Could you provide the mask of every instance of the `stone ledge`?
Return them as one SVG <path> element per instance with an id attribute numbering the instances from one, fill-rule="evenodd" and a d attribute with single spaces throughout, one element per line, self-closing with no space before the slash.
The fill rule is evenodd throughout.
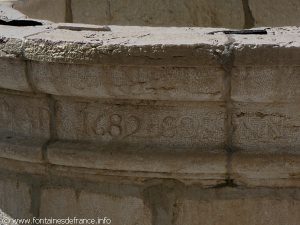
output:
<path id="1" fill-rule="evenodd" d="M 211 153 L 189 152 L 185 151 L 181 152 L 174 152 L 174 149 L 147 147 L 143 145 L 126 145 L 122 146 L 114 144 L 100 145 L 95 145 L 65 142 L 57 142 L 48 146 L 48 159 L 51 164 L 63 166 L 87 168 L 110 171 L 127 176 L 132 176 L 154 178 L 169 178 L 181 180 L 196 180 L 202 184 L 212 186 L 223 182 L 226 178 L 226 153 Z"/>
<path id="2" fill-rule="evenodd" d="M 260 186 L 281 187 L 300 187 L 300 157 L 299 153 L 291 154 L 266 154 L 236 153 L 232 155 L 231 164 L 231 177 L 238 185 L 242 185 L 256 187 Z"/>

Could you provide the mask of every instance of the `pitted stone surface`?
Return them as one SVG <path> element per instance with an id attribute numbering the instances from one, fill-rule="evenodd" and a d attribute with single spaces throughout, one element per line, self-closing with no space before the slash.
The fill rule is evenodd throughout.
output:
<path id="1" fill-rule="evenodd" d="M 36 138 L 43 138 L 47 139 L 50 135 L 49 124 L 50 114 L 48 104 L 46 99 L 42 97 L 20 95 L 20 93 L 13 94 L 4 92 L 0 92 L 0 121 L 1 125 L 0 132 L 8 137 L 16 136 Z"/>
<path id="2" fill-rule="evenodd" d="M 81 140 L 101 142 L 110 142 L 139 143 L 172 146 L 199 147 L 207 150 L 222 147 L 225 143 L 225 134 L 224 130 L 225 118 L 225 106 L 221 103 L 191 103 L 140 101 L 97 101 L 71 100 L 63 99 L 58 101 L 57 110 L 57 121 L 58 137 L 67 140 Z"/>
<path id="3" fill-rule="evenodd" d="M 234 130 L 232 138 L 234 147 L 245 151 L 276 152 L 287 152 L 299 154 L 300 140 L 300 114 L 299 112 L 300 104 L 278 104 L 256 103 L 235 103 L 233 109 L 232 125 Z"/>
<path id="4" fill-rule="evenodd" d="M 60 64 L 52 63 L 39 63 L 33 62 L 30 66 L 30 74 L 34 84 L 40 91 L 57 95 L 85 97 L 111 98 L 134 99 L 165 100 L 177 100 L 214 101 L 220 101 L 224 100 L 225 92 L 225 86 L 223 82 L 225 76 L 224 71 L 220 68 L 216 68 L 211 66 L 195 67 L 148 66 L 105 66 Z"/>
<path id="5" fill-rule="evenodd" d="M 18 11 L 19 10 L 15 10 L 8 6 L 4 5 L 1 4 L 1 1 L 0 4 L 0 20 L 6 21 L 7 22 L 12 20 L 25 19 L 26 19 L 26 16 Z"/>

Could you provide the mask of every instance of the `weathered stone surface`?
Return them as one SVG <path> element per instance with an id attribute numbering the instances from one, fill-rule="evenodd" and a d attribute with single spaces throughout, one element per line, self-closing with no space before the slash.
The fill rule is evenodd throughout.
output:
<path id="1" fill-rule="evenodd" d="M 231 35 L 232 50 L 234 55 L 234 59 L 233 64 L 235 66 L 243 66 L 243 67 L 256 65 L 257 66 L 264 66 L 268 65 L 277 66 L 299 66 L 299 61 L 300 53 L 299 49 L 300 45 L 300 30 L 295 27 L 280 27 L 276 28 L 266 28 L 267 34 L 265 35 Z"/>
<path id="2" fill-rule="evenodd" d="M 0 94 L 0 123 L 1 125 L 0 130 L 1 134 L 8 138 L 15 136 L 19 136 L 35 138 L 48 138 L 50 133 L 49 128 L 49 116 L 50 118 L 48 104 L 46 99 L 42 97 L 29 96 L 2 92 Z"/>
<path id="3" fill-rule="evenodd" d="M 0 213 L 1 211 L 6 214 L 10 217 L 16 219 L 21 219 L 30 218 L 32 217 L 31 210 L 31 204 L 30 187 L 26 184 L 22 182 L 17 180 L 1 179 L 0 182 Z M 0 224 L 2 222 L 0 216 Z"/>
<path id="4" fill-rule="evenodd" d="M 109 18 L 110 14 L 109 9 L 109 1 L 89 0 L 81 1 L 83 0 L 72 0 L 71 6 L 73 19 L 73 22 L 77 23 L 98 24 L 109 24 Z"/>
<path id="5" fill-rule="evenodd" d="M 255 186 L 286 187 L 300 187 L 300 159 L 299 152 L 296 154 L 253 154 L 237 153 L 233 154 L 231 162 L 231 168 L 230 175 L 233 180 L 239 185 Z"/>
<path id="6" fill-rule="evenodd" d="M 299 26 L 300 24 L 299 16 L 300 12 L 300 2 L 297 0 L 290 0 L 283 2 L 279 0 L 266 0 L 262 1 L 258 0 L 249 0 L 249 6 L 255 20 L 255 26 L 259 27 L 260 26 L 288 26 L 292 25 L 295 26 Z"/>
<path id="7" fill-rule="evenodd" d="M 224 79 L 224 72 L 221 68 L 207 67 L 193 67 L 189 68 L 183 67 L 165 67 L 133 66 L 105 66 L 61 64 L 51 63 L 32 63 L 30 67 L 30 73 L 35 87 L 42 92 L 60 95 L 86 97 L 111 98 L 134 99 L 171 100 L 176 100 L 215 101 L 222 100 L 225 94 Z"/>
<path id="8" fill-rule="evenodd" d="M 7 22 L 12 20 L 25 19 L 26 19 L 26 16 L 18 11 L 19 10 L 15 10 L 5 4 L 1 1 L 0 2 L 0 20 L 2 20 Z"/>
<path id="9" fill-rule="evenodd" d="M 278 104 L 256 103 L 235 103 L 233 109 L 232 123 L 233 127 L 233 132 L 232 141 L 235 148 L 241 149 L 244 151 L 255 152 L 259 151 L 264 152 L 284 152 L 297 153 L 300 145 L 300 117 L 299 104 Z"/>
<path id="10" fill-rule="evenodd" d="M 111 224 L 120 224 L 129 225 L 140 224 L 151 225 L 151 216 L 149 208 L 144 203 L 142 199 L 134 196 L 114 196 L 106 194 L 81 191 L 78 193 L 71 189 L 57 189 L 53 188 L 51 189 L 46 189 L 42 191 L 40 217 L 66 218 L 69 217 L 73 218 L 75 216 L 82 219 L 93 219 L 97 220 L 105 217 L 111 220 Z"/>
<path id="11" fill-rule="evenodd" d="M 28 138 L 21 137 L 15 136 L 11 136 L 7 133 L 0 133 L 0 157 L 2 158 L 6 158 L 16 160 L 31 162 L 35 163 L 39 163 L 43 162 L 42 155 L 42 146 L 46 143 L 47 139 L 32 139 L 28 140 Z"/>
<path id="12" fill-rule="evenodd" d="M 31 89 L 27 81 L 26 76 L 26 65 L 24 61 L 14 59 L 10 59 L 0 58 L 0 75 L 1 73 L 0 80 L 0 88 L 10 89 L 14 90 L 25 91 L 29 92 Z"/>
<path id="13" fill-rule="evenodd" d="M 50 163 L 58 165 L 76 167 L 115 171 L 118 173 L 122 171 L 123 175 L 127 176 L 150 177 L 160 178 L 189 179 L 197 180 L 203 184 L 211 186 L 223 182 L 226 177 L 227 156 L 225 152 L 221 153 L 204 153 L 187 150 L 179 153 L 180 149 L 168 148 L 158 148 L 148 147 L 144 145 L 116 145 L 112 144 L 104 145 L 92 145 L 58 142 L 48 147 L 48 159 Z"/>
<path id="14" fill-rule="evenodd" d="M 43 19 L 49 20 L 55 22 L 65 22 L 66 16 L 66 1 L 64 0 L 55 0 L 55 4 L 53 1 L 43 0 L 27 0 L 23 1 L 19 1 L 13 4 L 13 7 L 23 13 L 30 17 L 30 18 Z"/>
<path id="15" fill-rule="evenodd" d="M 205 150 L 220 148 L 224 145 L 225 139 L 225 132 L 224 128 L 225 124 L 225 109 L 223 103 L 188 103 L 149 101 L 135 101 L 101 100 L 95 101 L 82 100 L 60 99 L 57 105 L 57 129 L 58 137 L 65 140 L 85 140 L 100 142 L 140 143 L 147 144 L 161 145 L 178 147 L 182 146 L 189 147 L 201 147 Z"/>
<path id="16" fill-rule="evenodd" d="M 214 27 L 232 27 L 239 28 L 244 26 L 244 19 L 242 2 L 238 0 L 233 0 L 222 2 L 215 0 L 210 1 L 202 0 L 183 1 L 179 0 L 154 0 L 150 1 L 146 0 L 111 0 L 109 6 L 110 11 L 109 19 L 111 24 L 129 25 L 152 26 L 191 26 Z"/>
<path id="17" fill-rule="evenodd" d="M 222 190 L 200 190 L 191 194 L 187 198 L 177 202 L 177 218 L 176 225 L 188 224 L 191 225 L 198 225 L 200 220 L 203 225 L 219 224 L 217 225 L 240 225 L 267 224 L 280 225 L 284 224 L 295 225 L 299 224 L 300 217 L 299 213 L 300 205 L 299 191 L 294 189 L 291 190 L 287 189 L 272 190 L 268 189 L 255 190 L 247 189 L 224 189 Z"/>
<path id="18" fill-rule="evenodd" d="M 232 71 L 231 92 L 232 99 L 236 101 L 247 102 L 300 102 L 300 66 L 279 66 L 275 65 L 271 66 L 254 66 L 242 67 L 242 66 L 234 68 Z"/>
<path id="19" fill-rule="evenodd" d="M 207 33 L 216 29 L 186 28 L 162 28 L 142 27 L 110 26 L 111 31 L 104 31 L 100 32 L 90 31 L 83 31 L 81 32 L 63 29 L 57 29 L 28 37 L 24 47 L 24 55 L 27 59 L 36 61 L 68 63 L 89 64 L 93 63 L 111 65 L 154 65 L 165 66 L 169 65 L 176 66 L 220 66 L 218 55 L 224 50 L 224 45 L 227 41 L 227 37 L 221 33 L 213 35 L 207 35 Z"/>
<path id="20" fill-rule="evenodd" d="M 30 35 L 41 32 L 50 27 L 48 26 L 24 27 L 19 27 L 0 25 L 0 57 L 3 58 L 21 58 L 22 56 L 22 51 L 24 40 L 24 38 Z"/>

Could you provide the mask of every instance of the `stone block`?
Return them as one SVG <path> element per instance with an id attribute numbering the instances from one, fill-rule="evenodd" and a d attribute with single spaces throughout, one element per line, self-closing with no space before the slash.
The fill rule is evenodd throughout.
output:
<path id="1" fill-rule="evenodd" d="M 278 66 L 274 65 L 272 66 L 254 66 L 242 67 L 242 66 L 233 68 L 232 73 L 231 96 L 234 101 L 247 102 L 300 102 L 300 66 Z"/>
<path id="2" fill-rule="evenodd" d="M 230 176 L 236 184 L 246 186 L 252 186 L 287 187 L 300 187 L 300 178 L 299 174 L 300 170 L 300 156 L 298 151 L 298 154 L 256 154 L 234 153 L 232 157 L 231 164 L 230 168 L 231 168 Z"/>
<path id="3" fill-rule="evenodd" d="M 0 80 L 0 88 L 11 89 L 13 90 L 24 91 L 30 92 L 31 90 L 26 78 L 26 65 L 25 61 L 23 61 L 15 59 L 10 59 L 0 58 L 0 75 L 1 73 Z"/>
<path id="4" fill-rule="evenodd" d="M 48 103 L 46 98 L 29 95 L 21 95 L 16 93 L 0 92 L 0 125 L 1 123 L 0 131 L 1 135 L 9 139 L 14 136 L 19 136 L 35 138 L 48 138 L 50 133 L 49 128 L 50 124 L 49 119 L 50 115 L 49 110 Z"/>
<path id="5" fill-rule="evenodd" d="M 300 2 L 297 0 L 288 0 L 283 3 L 282 1 L 278 0 L 266 0 L 262 1 L 258 0 L 249 0 L 249 7 L 253 15 L 255 22 L 255 26 L 259 27 L 264 26 L 271 26 L 275 27 L 284 26 L 299 26 L 300 24 L 299 16 L 300 12 Z"/>
<path id="6" fill-rule="evenodd" d="M 30 72 L 34 85 L 40 91 L 56 95 L 103 98 L 136 99 L 166 100 L 221 101 L 225 95 L 224 78 L 224 72 L 221 68 L 205 67 L 174 67 L 124 66 L 84 65 L 44 63 L 31 63 Z"/>
<path id="7" fill-rule="evenodd" d="M 30 218 L 32 217 L 31 210 L 31 191 L 30 187 L 26 184 L 20 181 L 16 180 L 5 179 L 1 179 L 0 182 L 0 215 L 1 211 L 5 214 L 14 219 L 21 219 Z M 0 217 L 0 224 L 1 222 L 1 216 Z"/>
<path id="8" fill-rule="evenodd" d="M 187 198 L 177 202 L 176 204 L 177 208 L 176 221 L 174 224 L 179 225 L 186 224 L 193 225 L 197 225 L 200 223 L 204 225 L 219 224 L 217 225 L 250 225 L 257 224 L 261 225 L 265 224 L 280 225 L 286 224 L 293 225 L 298 225 L 300 218 L 299 212 L 300 208 L 299 190 L 291 190 L 279 189 L 275 190 L 265 189 L 232 189 L 234 190 L 222 189 L 224 190 L 203 191 L 203 190 L 195 192 Z"/>
<path id="9" fill-rule="evenodd" d="M 13 7 L 26 15 L 31 18 L 49 20 L 55 22 L 66 22 L 66 0 L 57 0 L 53 1 L 45 0 L 26 0 L 24 1 L 19 1 L 13 4 Z"/>
<path id="10" fill-rule="evenodd" d="M 40 139 L 24 137 L 10 135 L 4 132 L 5 133 L 0 133 L 0 157 L 10 159 L 35 163 L 39 163 L 43 162 L 42 151 L 42 147 L 47 141 L 47 139 Z"/>
<path id="11" fill-rule="evenodd" d="M 222 2 L 215 0 L 211 1 L 203 0 L 181 1 L 182 0 L 154 0 L 150 1 L 146 0 L 111 0 L 109 5 L 110 13 L 110 24 L 128 25 L 149 26 L 185 26 L 218 27 L 232 27 L 239 28 L 243 27 L 244 22 L 243 7 L 242 2 L 237 0 L 233 0 Z"/>
<path id="12" fill-rule="evenodd" d="M 117 100 L 82 100 L 60 99 L 57 104 L 57 121 L 56 119 L 58 138 L 65 140 L 80 140 L 111 143 L 115 142 L 122 143 L 135 143 L 150 144 L 162 146 L 183 147 L 198 147 L 204 150 L 215 149 L 221 148 L 225 142 L 225 108 L 223 103 L 187 102 L 141 101 Z"/>
<path id="13" fill-rule="evenodd" d="M 138 65 L 148 66 L 152 65 L 159 66 L 188 67 L 213 66 L 220 67 L 218 55 L 222 53 L 227 42 L 227 37 L 222 33 L 218 33 L 214 35 L 206 34 L 211 31 L 219 29 L 205 28 L 163 28 L 124 26 L 109 26 L 112 31 L 104 31 L 98 32 L 87 30 L 77 31 L 65 29 L 56 29 L 27 37 L 24 46 L 24 58 L 34 61 L 85 64 L 119 65 L 125 65 L 129 66 Z"/>
<path id="14" fill-rule="evenodd" d="M 282 66 L 283 68 L 289 66 L 299 66 L 299 61 L 300 53 L 299 49 L 300 43 L 300 33 L 297 28 L 293 27 L 277 27 L 273 28 L 260 28 L 268 33 L 267 34 L 257 35 L 253 34 L 245 35 L 231 35 L 232 44 L 232 48 L 234 56 L 233 66 L 238 66 L 245 67 L 262 66 L 263 70 L 267 66 L 274 67 L 274 68 Z"/>
<path id="15" fill-rule="evenodd" d="M 109 8 L 109 2 L 111 1 L 103 0 L 72 0 L 72 6 L 71 4 L 73 18 L 73 22 L 77 23 L 98 24 L 104 25 L 108 24 L 110 15 Z"/>
<path id="16" fill-rule="evenodd" d="M 206 186 L 212 186 L 221 183 L 226 179 L 227 167 L 227 157 L 225 152 L 221 153 L 209 153 L 193 152 L 183 149 L 151 147 L 143 145 L 95 145 L 79 143 L 70 143 L 61 141 L 48 146 L 47 157 L 50 163 L 67 167 L 76 167 L 102 170 L 102 172 L 109 171 L 110 175 L 121 175 L 131 177 L 138 177 L 165 178 L 181 180 L 193 180 Z"/>
<path id="17" fill-rule="evenodd" d="M 232 123 L 233 127 L 233 133 L 232 140 L 234 148 L 240 149 L 245 152 L 255 152 L 259 151 L 264 152 L 275 152 L 296 153 L 300 145 L 300 117 L 299 104 L 289 104 L 279 103 L 275 104 L 261 103 L 235 103 L 233 107 Z"/>
<path id="18" fill-rule="evenodd" d="M 111 224 L 120 224 L 129 225 L 140 224 L 151 225 L 151 216 L 149 208 L 146 206 L 141 198 L 133 196 L 116 196 L 100 193 L 96 193 L 84 191 L 77 193 L 71 189 L 58 189 L 52 188 L 50 189 L 46 189 L 42 191 L 40 217 L 42 218 L 46 217 L 59 218 L 63 219 L 69 217 L 73 218 L 75 216 L 79 219 L 94 219 L 97 221 L 105 218 L 110 219 Z"/>

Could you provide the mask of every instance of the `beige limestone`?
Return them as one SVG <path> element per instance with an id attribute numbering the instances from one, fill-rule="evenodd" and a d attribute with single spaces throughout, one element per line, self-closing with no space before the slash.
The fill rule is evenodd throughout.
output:
<path id="1" fill-rule="evenodd" d="M 226 156 L 225 152 L 221 153 L 205 153 L 188 150 L 184 150 L 176 149 L 172 148 L 146 147 L 143 145 L 124 145 L 122 146 L 113 144 L 103 145 L 96 145 L 78 144 L 62 142 L 58 142 L 48 146 L 48 153 L 47 157 L 50 163 L 58 165 L 73 167 L 91 168 L 110 171 L 122 172 L 123 175 L 130 176 L 146 177 L 171 178 L 184 180 L 188 179 L 197 180 L 203 184 L 211 186 L 223 182 L 226 177 L 227 167 Z"/>
<path id="2" fill-rule="evenodd" d="M 299 211 L 300 209 L 299 190 L 284 190 L 279 191 L 265 189 L 257 190 L 245 189 L 247 190 L 235 189 L 224 189 L 222 190 L 214 190 L 193 192 L 194 196 L 190 196 L 176 203 L 177 208 L 177 220 L 174 224 L 179 225 L 185 224 L 194 225 L 198 225 L 200 220 L 203 225 L 219 224 L 217 225 L 263 225 L 267 224 L 280 225 L 284 224 L 297 225 L 300 219 Z"/>
<path id="3" fill-rule="evenodd" d="M 151 216 L 150 211 L 141 198 L 133 196 L 115 196 L 103 193 L 99 193 L 84 191 L 75 192 L 75 190 L 69 189 L 59 189 L 52 188 L 42 190 L 40 217 L 66 218 L 69 217 L 73 218 L 75 216 L 78 218 L 89 219 L 93 219 L 97 220 L 105 217 L 111 220 L 111 224 L 120 224 L 129 225 L 140 224 L 151 225 Z"/>
<path id="4" fill-rule="evenodd" d="M 219 148 L 223 146 L 225 141 L 225 108 L 223 103 L 202 103 L 145 101 L 95 100 L 78 100 L 60 99 L 57 105 L 57 118 L 56 120 L 58 137 L 64 140 L 79 140 L 103 142 L 137 143 L 172 146 L 198 147 L 205 150 Z"/>
<path id="5" fill-rule="evenodd" d="M 298 151 L 300 144 L 300 114 L 299 110 L 300 106 L 299 104 L 287 104 L 249 103 L 235 103 L 233 107 L 232 123 L 233 129 L 232 141 L 235 148 L 251 152 L 255 151 L 266 152 L 282 152 L 299 153 Z"/>
<path id="6" fill-rule="evenodd" d="M 14 90 L 31 92 L 31 89 L 26 78 L 26 64 L 24 61 L 13 59 L 7 59 L 1 58 L 0 61 L 0 72 L 1 76 L 0 81 L 1 79 L 0 87 Z"/>
<path id="7" fill-rule="evenodd" d="M 23 51 L 26 59 L 37 61 L 66 63 L 89 64 L 124 65 L 156 65 L 165 66 L 169 65 L 176 66 L 180 65 L 185 66 L 199 66 L 203 65 L 208 66 L 219 66 L 218 58 L 218 54 L 221 54 L 228 39 L 222 32 L 214 35 L 208 35 L 208 33 L 216 29 L 209 28 L 205 29 L 201 28 L 163 28 L 120 26 L 109 26 L 112 31 L 84 31 L 80 32 L 63 29 L 55 29 L 28 37 L 26 40 Z"/>
<path id="8" fill-rule="evenodd" d="M 42 147 L 47 141 L 48 140 L 43 138 L 39 139 L 29 139 L 25 137 L 15 136 L 12 135 L 10 136 L 6 133 L 2 134 L 0 134 L 0 157 L 10 159 L 28 162 L 37 163 L 41 163 L 43 162 L 42 151 Z"/>
<path id="9" fill-rule="evenodd" d="M 300 158 L 299 154 L 246 154 L 241 152 L 239 153 L 234 153 L 231 160 L 230 170 L 231 177 L 238 185 L 242 185 L 255 187 L 259 186 L 282 187 L 300 187 Z"/>
<path id="10" fill-rule="evenodd" d="M 219 101 L 223 99 L 225 94 L 224 79 L 224 72 L 221 68 L 207 67 L 164 67 L 152 66 L 154 67 L 144 66 L 114 66 L 58 64 L 54 63 L 31 63 L 29 72 L 34 85 L 39 91 L 56 95 L 60 95 L 84 97 L 135 99 L 164 100 L 174 100 Z"/>
<path id="11" fill-rule="evenodd" d="M 258 0 L 249 0 L 249 6 L 255 20 L 255 26 L 286 26 L 290 25 L 299 26 L 300 24 L 299 13 L 300 15 L 300 2 L 297 0 L 289 0 L 285 1 L 277 0 L 266 0 L 262 1 Z"/>
<path id="12" fill-rule="evenodd" d="M 35 138 L 48 138 L 50 134 L 49 128 L 50 124 L 49 120 L 50 118 L 50 114 L 47 100 L 45 98 L 37 96 L 29 96 L 19 94 L 21 93 L 16 93 L 0 92 L 0 124 L 1 122 L 0 132 L 5 134 L 8 139 L 13 136 L 19 136 Z"/>
<path id="13" fill-rule="evenodd" d="M 231 88 L 231 96 L 234 101 L 247 102 L 296 102 L 294 103 L 300 102 L 300 66 L 285 66 L 271 65 L 269 66 L 247 66 L 243 67 L 241 66 L 237 67 L 232 70 Z"/>
<path id="14" fill-rule="evenodd" d="M 31 210 L 31 190 L 29 186 L 27 184 L 16 179 L 1 179 L 0 182 L 0 212 L 2 212 L 11 218 L 17 219 L 18 218 L 23 219 L 32 217 Z M 1 215 L 0 218 L 1 219 Z"/>
<path id="15" fill-rule="evenodd" d="M 21 1 L 15 2 L 12 7 L 18 10 L 32 18 L 49 20 L 55 22 L 65 22 L 66 20 L 66 0 L 54 0 L 56 1 L 50 0 L 24 0 L 26 1 Z"/>

